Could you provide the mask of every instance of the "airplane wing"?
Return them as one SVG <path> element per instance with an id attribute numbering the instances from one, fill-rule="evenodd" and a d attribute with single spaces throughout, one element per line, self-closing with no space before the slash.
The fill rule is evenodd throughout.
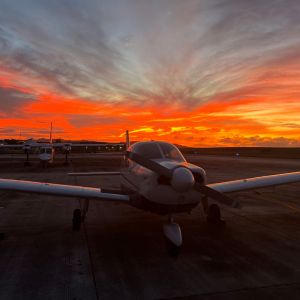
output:
<path id="1" fill-rule="evenodd" d="M 0 148 L 13 148 L 18 147 L 22 147 L 25 145 L 21 145 L 20 144 L 16 145 L 0 145 Z"/>
<path id="2" fill-rule="evenodd" d="M 274 175 L 259 177 L 245 179 L 233 181 L 212 184 L 206 185 L 219 192 L 223 193 L 227 193 L 255 189 L 265 187 L 285 184 L 290 183 L 300 182 L 300 172 L 295 172 L 293 173 L 289 173 Z"/>
<path id="3" fill-rule="evenodd" d="M 99 176 L 116 175 L 121 175 L 121 172 L 89 172 L 85 173 L 69 173 L 66 175 L 71 176 Z"/>
<path id="4" fill-rule="evenodd" d="M 93 144 L 89 143 L 91 144 L 70 144 L 71 147 L 97 147 L 112 146 L 112 147 L 115 146 L 124 146 L 125 144 L 126 143 L 120 144 Z"/>
<path id="5" fill-rule="evenodd" d="M 101 189 L 95 188 L 86 187 L 78 186 L 74 186 L 55 184 L 35 182 L 16 180 L 0 179 L 0 190 L 12 191 L 29 193 L 46 194 L 46 195 L 59 196 L 90 199 L 104 201 L 129 202 L 130 200 L 129 195 L 119 194 L 117 190 L 115 194 L 111 193 L 102 193 Z"/>
<path id="6" fill-rule="evenodd" d="M 46 143 L 30 143 L 32 144 L 25 145 L 25 144 L 9 145 L 0 145 L 0 148 L 11 148 L 20 147 L 18 148 L 27 147 L 32 147 L 32 148 L 36 147 L 40 147 L 50 145 Z"/>

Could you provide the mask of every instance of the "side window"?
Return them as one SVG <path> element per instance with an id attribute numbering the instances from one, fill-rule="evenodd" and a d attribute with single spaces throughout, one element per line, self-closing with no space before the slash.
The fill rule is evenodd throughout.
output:
<path id="1" fill-rule="evenodd" d="M 134 167 L 134 165 L 135 165 L 137 164 L 133 161 L 129 159 L 128 160 L 129 167 L 130 169 Z"/>
<path id="2" fill-rule="evenodd" d="M 121 164 L 121 168 L 125 168 L 129 167 L 129 159 L 125 156 L 123 156 Z"/>

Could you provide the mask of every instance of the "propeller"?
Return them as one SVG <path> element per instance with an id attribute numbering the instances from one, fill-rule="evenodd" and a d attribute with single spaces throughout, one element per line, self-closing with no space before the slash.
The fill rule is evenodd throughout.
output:
<path id="1" fill-rule="evenodd" d="M 217 191 L 205 185 L 195 182 L 193 175 L 190 170 L 185 167 L 180 167 L 171 170 L 152 160 L 138 154 L 132 152 L 126 151 L 125 156 L 136 163 L 154 172 L 166 177 L 170 179 L 172 188 L 180 192 L 185 192 L 192 188 L 196 191 L 208 197 L 226 205 L 230 206 L 234 208 L 240 208 L 243 206 L 241 204 L 224 194 Z"/>

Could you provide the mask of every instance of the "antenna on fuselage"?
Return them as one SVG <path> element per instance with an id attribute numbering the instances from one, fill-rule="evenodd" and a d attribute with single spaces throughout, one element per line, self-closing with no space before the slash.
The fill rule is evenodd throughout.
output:
<path id="1" fill-rule="evenodd" d="M 127 150 L 130 146 L 129 132 L 127 129 L 126 134 L 126 148 Z"/>
<path id="2" fill-rule="evenodd" d="M 50 136 L 50 144 L 52 144 L 52 121 L 51 123 Z"/>

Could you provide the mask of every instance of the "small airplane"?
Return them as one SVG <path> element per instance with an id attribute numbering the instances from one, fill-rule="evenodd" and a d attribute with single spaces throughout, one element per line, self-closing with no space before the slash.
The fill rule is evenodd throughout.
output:
<path id="1" fill-rule="evenodd" d="M 160 215 L 167 215 L 168 219 L 163 225 L 163 230 L 169 255 L 178 256 L 182 243 L 181 227 L 173 221 L 175 213 L 191 212 L 201 201 L 209 222 L 223 223 L 221 218 L 220 209 L 217 204 L 208 205 L 208 198 L 237 209 L 242 208 L 241 204 L 227 196 L 226 193 L 296 182 L 300 182 L 300 172 L 289 173 L 211 184 L 206 185 L 206 173 L 202 168 L 187 162 L 179 150 L 172 144 L 166 142 L 154 141 L 138 142 L 130 146 L 129 135 L 127 130 L 126 135 L 127 150 L 123 153 L 120 172 L 69 173 L 68 176 L 98 176 L 121 175 L 121 191 L 86 187 L 14 180 L 0 179 L 0 190 L 61 196 L 84 199 L 83 210 L 75 209 L 73 213 L 73 229 L 78 230 L 88 211 L 89 200 L 110 201 L 128 204 L 134 207 Z"/>
<path id="2" fill-rule="evenodd" d="M 91 146 L 96 147 L 123 147 L 125 144 L 89 144 L 91 143 L 83 144 L 61 143 L 52 143 L 52 121 L 51 123 L 50 134 L 50 138 L 49 143 L 38 143 L 32 139 L 28 140 L 22 145 L 18 144 L 19 145 L 0 145 L 1 148 L 21 148 L 27 156 L 26 162 L 24 162 L 25 167 L 26 166 L 30 165 L 29 158 L 29 154 L 35 152 L 39 149 L 39 155 L 38 157 L 44 168 L 49 164 L 53 163 L 55 152 L 55 147 L 62 147 L 64 152 L 66 156 L 66 161 L 65 159 L 64 165 L 69 165 L 68 156 L 71 152 L 72 147 L 87 147 Z"/>

